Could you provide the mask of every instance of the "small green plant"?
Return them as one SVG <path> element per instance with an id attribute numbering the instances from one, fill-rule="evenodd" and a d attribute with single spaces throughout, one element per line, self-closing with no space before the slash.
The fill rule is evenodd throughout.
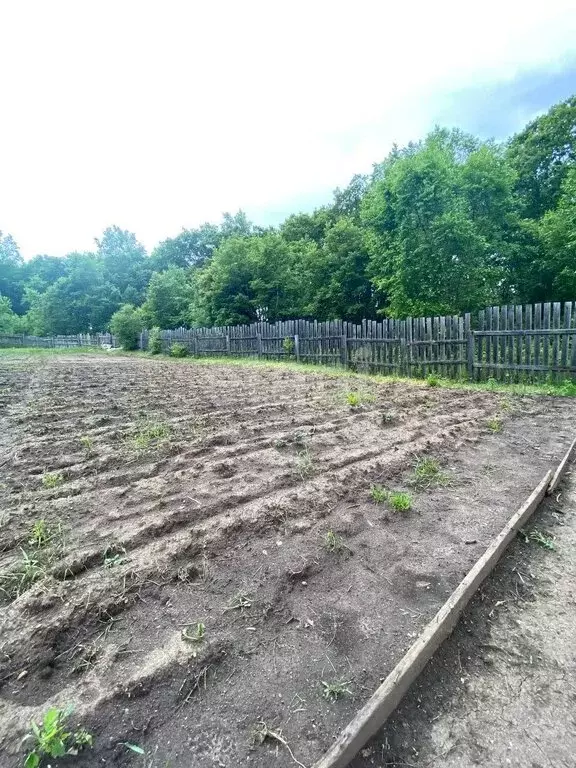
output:
<path id="1" fill-rule="evenodd" d="M 388 500 L 392 507 L 397 511 L 410 511 L 412 507 L 412 498 L 410 494 L 406 492 L 390 492 Z"/>
<path id="2" fill-rule="evenodd" d="M 21 548 L 22 555 L 21 559 L 11 568 L 0 575 L 0 590 L 10 602 L 16 599 L 33 585 L 37 581 L 45 575 L 45 568 L 37 557 L 31 555 Z"/>
<path id="3" fill-rule="evenodd" d="M 520 534 L 523 536 L 526 543 L 533 542 L 546 549 L 555 552 L 556 548 L 552 535 L 548 535 L 537 529 L 534 529 L 527 534 L 524 529 L 520 529 Z"/>
<path id="4" fill-rule="evenodd" d="M 347 404 L 351 407 L 358 407 L 361 403 L 361 399 L 359 394 L 355 392 L 350 392 L 345 395 Z"/>
<path id="5" fill-rule="evenodd" d="M 322 692 L 323 697 L 329 701 L 334 702 L 344 695 L 352 695 L 352 691 L 348 687 L 351 683 L 351 681 L 336 681 L 332 682 L 320 681 L 323 689 Z"/>
<path id="6" fill-rule="evenodd" d="M 435 387 L 439 386 L 439 378 L 436 376 L 432 374 L 428 374 L 426 378 L 426 383 L 428 387 Z"/>
<path id="7" fill-rule="evenodd" d="M 77 755 L 80 750 L 87 746 L 91 746 L 93 742 L 93 736 L 83 728 L 73 732 L 66 730 L 65 722 L 71 713 L 72 707 L 63 710 L 52 708 L 48 709 L 44 715 L 41 724 L 31 721 L 31 731 L 25 739 L 33 742 L 33 747 L 27 754 L 24 764 L 24 768 L 37 768 L 44 758 L 57 758 L 69 755 Z"/>
<path id="8" fill-rule="evenodd" d="M 496 433 L 501 432 L 502 428 L 502 423 L 500 419 L 495 416 L 487 421 L 487 427 L 491 432 Z"/>
<path id="9" fill-rule="evenodd" d="M 243 610 L 251 607 L 252 603 L 248 595 L 244 593 L 240 592 L 235 595 L 227 606 L 225 607 L 224 612 L 236 610 Z"/>
<path id="10" fill-rule="evenodd" d="M 396 419 L 395 415 L 391 412 L 382 412 L 381 415 L 381 420 L 383 425 L 389 425 L 393 423 Z"/>
<path id="11" fill-rule="evenodd" d="M 138 347 L 139 337 L 144 325 L 142 310 L 130 304 L 123 304 L 119 310 L 112 315 L 110 322 L 110 328 L 112 333 L 117 339 L 125 350 L 136 350 Z"/>
<path id="12" fill-rule="evenodd" d="M 162 350 L 162 340 L 161 329 L 158 327 L 153 327 L 150 331 L 148 338 L 148 344 L 147 346 L 148 352 L 154 355 L 157 354 L 161 354 Z"/>
<path id="13" fill-rule="evenodd" d="M 30 546 L 34 546 L 38 548 L 42 548 L 48 544 L 50 537 L 50 531 L 46 522 L 44 519 L 40 519 L 35 521 L 31 529 L 28 542 Z"/>
<path id="14" fill-rule="evenodd" d="M 371 498 L 377 503 L 382 503 L 388 500 L 389 493 L 386 489 L 379 485 L 375 485 L 371 487 L 370 492 Z"/>
<path id="15" fill-rule="evenodd" d="M 311 476 L 314 472 L 314 464 L 309 450 L 307 447 L 297 453 L 296 462 L 297 470 L 303 480 Z"/>
<path id="16" fill-rule="evenodd" d="M 186 346 L 180 343 L 173 343 L 170 347 L 169 353 L 171 357 L 178 358 L 182 358 L 188 356 L 188 350 Z"/>
<path id="17" fill-rule="evenodd" d="M 64 477 L 62 472 L 57 471 L 53 472 L 45 472 L 42 476 L 42 486 L 47 489 L 53 489 L 61 485 L 64 481 Z"/>
<path id="18" fill-rule="evenodd" d="M 294 340 L 290 337 L 285 337 L 282 343 L 282 347 L 287 356 L 293 356 L 295 348 L 295 344 Z"/>
<path id="19" fill-rule="evenodd" d="M 194 625 L 187 626 L 181 631 L 182 639 L 191 642 L 201 642 L 205 635 L 205 626 L 203 622 L 198 622 Z"/>
<path id="20" fill-rule="evenodd" d="M 331 553 L 338 553 L 342 551 L 345 547 L 342 537 L 337 534 L 330 529 L 326 534 L 325 538 L 324 545 L 327 551 Z"/>
<path id="21" fill-rule="evenodd" d="M 162 422 L 151 422 L 142 424 L 135 435 L 131 439 L 131 445 L 137 451 L 145 451 L 169 437 L 172 430 L 170 425 Z"/>
<path id="22" fill-rule="evenodd" d="M 286 440 L 280 438 L 280 439 L 275 440 L 274 445 L 274 446 L 277 450 L 281 450 L 286 447 L 287 447 L 288 444 Z"/>
<path id="23" fill-rule="evenodd" d="M 105 568 L 110 569 L 127 562 L 128 558 L 126 556 L 126 549 L 120 545 L 114 544 L 105 549 L 103 564 Z"/>
<path id="24" fill-rule="evenodd" d="M 430 457 L 419 457 L 416 462 L 413 474 L 413 484 L 420 489 L 426 489 L 436 485 L 446 485 L 449 480 L 449 476 L 441 470 L 439 462 L 435 459 Z"/>
<path id="25" fill-rule="evenodd" d="M 93 455 L 93 447 L 94 445 L 93 440 L 90 436 L 86 435 L 81 437 L 80 438 L 80 442 L 85 452 L 87 458 Z"/>

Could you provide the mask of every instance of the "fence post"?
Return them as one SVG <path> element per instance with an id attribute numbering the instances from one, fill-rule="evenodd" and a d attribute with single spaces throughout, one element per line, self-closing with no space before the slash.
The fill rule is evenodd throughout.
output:
<path id="1" fill-rule="evenodd" d="M 226 355 L 230 357 L 231 352 L 230 341 L 230 335 L 226 334 L 225 338 L 226 350 Z"/>
<path id="2" fill-rule="evenodd" d="M 348 367 L 348 357 L 347 338 L 347 334 L 342 334 L 341 343 L 341 349 L 342 365 L 344 368 Z"/>
<path id="3" fill-rule="evenodd" d="M 301 361 L 300 360 L 299 337 L 299 336 L 300 335 L 296 334 L 294 336 L 294 349 L 296 361 L 297 362 Z"/>
<path id="4" fill-rule="evenodd" d="M 257 342 L 258 358 L 261 358 L 262 354 L 262 339 L 261 334 L 257 333 L 256 336 Z"/>
<path id="5" fill-rule="evenodd" d="M 474 377 L 474 334 L 470 326 L 470 314 L 466 313 L 464 318 L 465 326 L 464 325 L 467 342 L 467 372 L 468 378 L 471 382 Z"/>

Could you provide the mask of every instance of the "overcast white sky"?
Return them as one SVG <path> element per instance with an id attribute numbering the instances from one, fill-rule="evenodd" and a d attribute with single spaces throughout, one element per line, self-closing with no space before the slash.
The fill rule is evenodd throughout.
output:
<path id="1" fill-rule="evenodd" d="M 437 120 L 496 133 L 516 130 L 530 117 L 576 89 L 576 5 L 574 0 L 504 0 L 419 2 L 311 0 L 205 0 L 0 0 L 0 74 L 2 115 L 0 121 L 0 230 L 13 234 L 26 258 L 38 253 L 58 254 L 92 248 L 93 238 L 111 223 L 132 230 L 149 249 L 167 236 L 242 207 L 256 223 L 276 223 L 290 213 L 329 200 L 331 190 L 383 158 L 394 141 L 400 144 L 421 137 Z"/>

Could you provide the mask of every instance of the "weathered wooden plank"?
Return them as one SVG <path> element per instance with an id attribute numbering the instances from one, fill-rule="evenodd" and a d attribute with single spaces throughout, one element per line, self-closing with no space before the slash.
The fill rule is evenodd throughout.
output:
<path id="1" fill-rule="evenodd" d="M 552 323 L 553 328 L 556 329 L 560 328 L 561 320 L 561 302 L 554 302 L 553 306 Z M 555 368 L 558 364 L 558 357 L 559 347 L 557 334 L 552 338 L 552 361 Z M 553 380 L 558 381 L 557 375 Z"/>
<path id="2" fill-rule="evenodd" d="M 547 489 L 548 494 L 552 494 L 556 489 L 561 481 L 561 480 L 576 447 L 576 439 L 574 439 L 566 453 L 557 468 Z"/>
<path id="3" fill-rule="evenodd" d="M 315 763 L 314 768 L 345 768 L 350 761 L 385 722 L 438 648 L 451 633 L 464 609 L 478 588 L 492 571 L 518 530 L 528 521 L 546 493 L 552 474 L 548 472 L 525 502 L 509 520 L 500 533 L 494 538 L 485 552 L 453 592 L 429 624 L 424 629 L 410 648 L 363 707 L 341 733 L 330 749 Z"/>
<path id="4" fill-rule="evenodd" d="M 571 328 L 572 312 L 572 302 L 565 302 L 564 307 L 563 325 L 564 329 L 568 330 Z M 568 359 L 568 355 L 569 335 L 567 334 L 562 337 L 562 342 L 560 363 L 562 367 L 566 367 Z"/>

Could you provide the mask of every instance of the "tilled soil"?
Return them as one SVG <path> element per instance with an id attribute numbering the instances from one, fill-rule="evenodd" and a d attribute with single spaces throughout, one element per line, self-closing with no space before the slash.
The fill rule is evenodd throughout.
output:
<path id="1" fill-rule="evenodd" d="M 504 397 L 493 393 L 442 389 L 271 367 L 207 365 L 111 355 L 0 358 L 0 574 L 2 623 L 0 645 L 0 765 L 8 767 L 22 765 L 21 736 L 49 706 L 75 705 L 73 719 L 94 734 L 94 746 L 73 759 L 77 766 L 142 765 L 143 757 L 127 749 L 126 742 L 140 746 L 154 768 L 312 765 L 379 684 L 511 514 L 568 447 L 576 406 L 570 399 Z M 373 484 L 413 494 L 413 509 L 403 513 L 370 498 Z M 413 487 L 414 462 L 425 456 L 439 460 L 446 482 Z M 291 747 L 269 737 L 259 746 L 255 733 L 264 723 Z M 343 684 L 336 702 L 324 697 L 323 682 Z M 356 392 L 359 405 L 348 405 L 349 392 Z M 205 630 L 193 641 L 199 621 Z"/>
<path id="2" fill-rule="evenodd" d="M 480 590 L 449 640 L 440 649 L 389 722 L 350 764 L 350 768 L 383 768 L 387 766 L 411 766 L 418 768 L 572 768 L 575 764 L 576 740 L 576 461 L 559 491 L 542 503 L 524 533 L 513 542 L 491 577 Z M 539 545 L 532 533 L 540 533 L 552 540 L 553 549 Z"/>

